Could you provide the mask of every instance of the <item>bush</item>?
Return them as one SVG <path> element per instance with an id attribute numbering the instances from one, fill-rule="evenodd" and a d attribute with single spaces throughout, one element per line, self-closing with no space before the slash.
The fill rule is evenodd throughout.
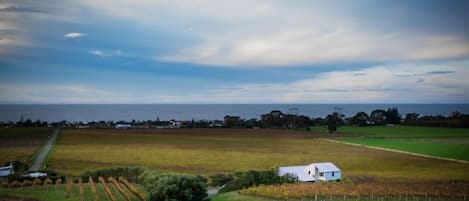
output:
<path id="1" fill-rule="evenodd" d="M 202 177 L 179 174 L 161 173 L 153 171 L 146 171 L 139 177 L 143 181 L 142 183 L 149 193 L 150 199 L 152 201 L 177 201 L 181 200 L 188 201 L 203 201 L 207 200 L 207 190 L 204 181 L 205 178 Z"/>
<path id="2" fill-rule="evenodd" d="M 211 180 L 210 186 L 222 186 L 231 181 L 234 179 L 232 175 L 228 174 L 216 174 L 212 176 L 210 176 Z"/>
<path id="3" fill-rule="evenodd" d="M 262 171 L 257 171 L 251 170 L 247 172 L 239 173 L 235 173 L 232 180 L 227 183 L 223 189 L 221 189 L 221 192 L 227 192 L 255 186 L 262 184 L 267 185 L 273 184 L 292 183 L 297 182 L 297 178 L 291 175 L 287 176 L 278 176 L 277 171 L 274 169 L 270 170 Z"/>
<path id="4" fill-rule="evenodd" d="M 99 176 L 101 176 L 105 178 L 107 178 L 111 176 L 115 178 L 117 178 L 120 176 L 122 176 L 126 178 L 130 181 L 132 182 L 139 183 L 138 179 L 139 175 L 143 173 L 148 168 L 136 167 L 117 167 L 113 168 L 109 168 L 90 171 L 87 171 L 81 175 L 82 179 L 86 182 L 90 176 L 94 179 L 93 180 L 97 181 Z"/>

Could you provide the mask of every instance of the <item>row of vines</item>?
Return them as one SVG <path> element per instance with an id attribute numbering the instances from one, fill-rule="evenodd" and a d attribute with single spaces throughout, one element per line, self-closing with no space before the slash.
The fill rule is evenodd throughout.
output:
<path id="1" fill-rule="evenodd" d="M 117 201 L 115 193 L 110 188 L 111 184 L 116 189 L 118 194 L 121 194 L 126 201 L 133 201 L 132 197 L 134 197 L 140 201 L 146 201 L 146 194 L 133 184 L 129 182 L 126 178 L 122 177 L 117 178 L 109 177 L 106 179 L 103 177 L 98 177 L 98 181 L 94 181 L 92 177 L 89 177 L 87 181 L 89 190 L 91 194 L 91 199 L 94 201 L 104 201 L 106 200 L 113 201 Z M 30 189 L 34 191 L 42 191 L 46 193 L 53 187 L 56 193 L 63 193 L 65 190 L 65 196 L 70 198 L 74 192 L 78 192 L 78 196 L 81 201 L 85 201 L 85 187 L 82 177 L 75 180 L 70 178 L 64 181 L 61 179 L 57 179 L 54 181 L 48 178 L 42 180 L 37 178 L 33 180 L 26 180 L 20 181 L 16 180 L 8 183 L 1 183 L 1 190 L 26 190 Z M 104 200 L 99 196 L 99 190 L 98 185 L 102 186 L 102 188 L 107 198 Z"/>
<path id="2" fill-rule="evenodd" d="M 304 200 L 302 199 L 315 200 L 329 198 L 335 200 L 341 198 L 345 199 L 350 198 L 356 199 L 365 198 L 369 200 L 380 200 L 386 198 L 394 198 L 397 200 L 433 200 L 440 199 L 463 200 L 469 200 L 469 185 L 464 183 L 424 183 L 420 184 L 396 183 L 389 184 L 375 183 L 352 184 L 336 183 L 320 183 L 316 184 L 302 183 L 294 184 L 270 185 L 262 185 L 242 190 L 239 193 L 246 195 L 285 200 L 294 199 Z"/>

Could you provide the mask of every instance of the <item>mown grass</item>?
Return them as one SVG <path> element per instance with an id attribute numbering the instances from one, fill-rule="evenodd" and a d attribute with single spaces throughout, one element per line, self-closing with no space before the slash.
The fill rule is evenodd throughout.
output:
<path id="1" fill-rule="evenodd" d="M 269 130 L 260 130 L 200 129 L 154 130 L 137 130 L 91 129 L 77 130 L 67 129 L 62 131 L 58 144 L 48 163 L 50 168 L 66 174 L 77 175 L 87 170 L 117 166 L 146 166 L 163 171 L 189 173 L 207 175 L 218 173 L 228 173 L 253 169 L 267 169 L 282 166 L 308 164 L 313 162 L 330 161 L 341 167 L 344 176 L 351 178 L 367 177 L 373 180 L 387 181 L 446 180 L 469 180 L 469 165 L 426 158 L 329 142 L 316 139 L 314 134 L 306 132 Z"/>
<path id="2" fill-rule="evenodd" d="M 429 155 L 456 159 L 469 161 L 469 145 L 450 144 L 440 143 L 434 140 L 414 139 L 387 139 L 365 138 L 343 138 L 340 140 L 344 141 L 359 144 L 371 146 L 387 148 L 416 153 Z"/>
<path id="3" fill-rule="evenodd" d="M 361 127 L 346 126 L 338 128 L 338 132 L 348 136 L 338 140 L 359 144 L 392 149 L 434 156 L 450 158 L 469 161 L 469 129 L 461 128 L 446 128 L 424 127 L 400 126 L 377 126 Z M 322 128 L 314 128 L 317 130 Z"/>
<path id="4" fill-rule="evenodd" d="M 0 128 L 0 165 L 10 161 L 17 160 L 29 164 L 34 158 L 36 152 L 40 147 L 44 143 L 48 136 L 52 134 L 52 129 L 48 128 Z"/>
<path id="5" fill-rule="evenodd" d="M 365 127 L 349 126 L 338 127 L 338 132 L 341 133 L 361 136 L 365 135 L 369 137 L 406 138 L 434 138 L 438 137 L 440 138 L 463 137 L 469 137 L 469 129 L 465 128 L 453 128 L 431 127 L 403 126 L 369 126 Z"/>
<path id="6" fill-rule="evenodd" d="M 211 201 L 271 201 L 268 199 L 261 198 L 259 197 L 255 197 L 251 196 L 241 195 L 236 192 L 228 192 L 230 193 L 226 193 L 215 195 L 211 197 Z"/>

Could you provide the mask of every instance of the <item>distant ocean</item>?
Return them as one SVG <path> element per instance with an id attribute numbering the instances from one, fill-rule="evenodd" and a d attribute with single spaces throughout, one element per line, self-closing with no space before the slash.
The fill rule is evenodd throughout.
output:
<path id="1" fill-rule="evenodd" d="M 259 119 L 261 115 L 269 112 L 272 110 L 279 110 L 285 113 L 293 113 L 305 115 L 312 117 L 324 117 L 328 114 L 337 110 L 347 116 L 351 116 L 361 111 L 369 113 L 375 109 L 386 109 L 390 107 L 396 107 L 403 116 L 408 113 L 415 112 L 424 115 L 447 115 L 454 111 L 458 111 L 464 113 L 469 113 L 469 104 L 61 104 L 27 105 L 20 104 L 16 105 L 0 105 L 0 121 L 19 121 L 22 115 L 26 119 L 46 121 L 58 121 L 65 120 L 69 121 L 118 120 L 154 120 L 158 118 L 161 120 L 168 120 L 172 119 L 181 120 L 222 120 L 225 115 L 235 115 L 245 119 L 255 118 Z"/>

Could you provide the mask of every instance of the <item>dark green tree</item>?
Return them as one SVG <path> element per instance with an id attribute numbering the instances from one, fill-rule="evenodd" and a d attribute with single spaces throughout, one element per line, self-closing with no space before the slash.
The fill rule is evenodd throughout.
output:
<path id="1" fill-rule="evenodd" d="M 399 124 L 401 120 L 401 115 L 399 113 L 397 108 L 388 108 L 385 114 L 386 119 L 386 123 L 391 124 Z"/>
<path id="2" fill-rule="evenodd" d="M 189 201 L 206 201 L 210 199 L 206 198 L 208 197 L 206 187 L 204 181 L 200 177 L 181 174 L 160 173 L 156 172 L 149 171 L 142 174 L 139 178 L 143 179 L 143 184 L 147 189 L 149 193 L 151 201 L 182 201 L 180 200 Z"/>
<path id="3" fill-rule="evenodd" d="M 416 113 L 409 113 L 407 114 L 406 115 L 405 119 L 406 121 L 413 120 L 418 120 L 418 119 L 420 115 Z"/>
<path id="4" fill-rule="evenodd" d="M 363 126 L 367 125 L 369 120 L 370 120 L 369 116 L 364 112 L 358 112 L 351 120 L 352 124 L 356 125 Z"/>
<path id="5" fill-rule="evenodd" d="M 381 125 L 386 123 L 386 111 L 385 111 L 381 109 L 377 109 L 377 110 L 372 111 L 370 115 L 370 119 L 373 123 L 377 125 Z"/>
<path id="6" fill-rule="evenodd" d="M 337 129 L 338 124 L 340 119 L 339 113 L 335 112 L 332 114 L 331 114 L 326 117 L 328 125 L 328 129 L 329 133 L 335 133 Z"/>

